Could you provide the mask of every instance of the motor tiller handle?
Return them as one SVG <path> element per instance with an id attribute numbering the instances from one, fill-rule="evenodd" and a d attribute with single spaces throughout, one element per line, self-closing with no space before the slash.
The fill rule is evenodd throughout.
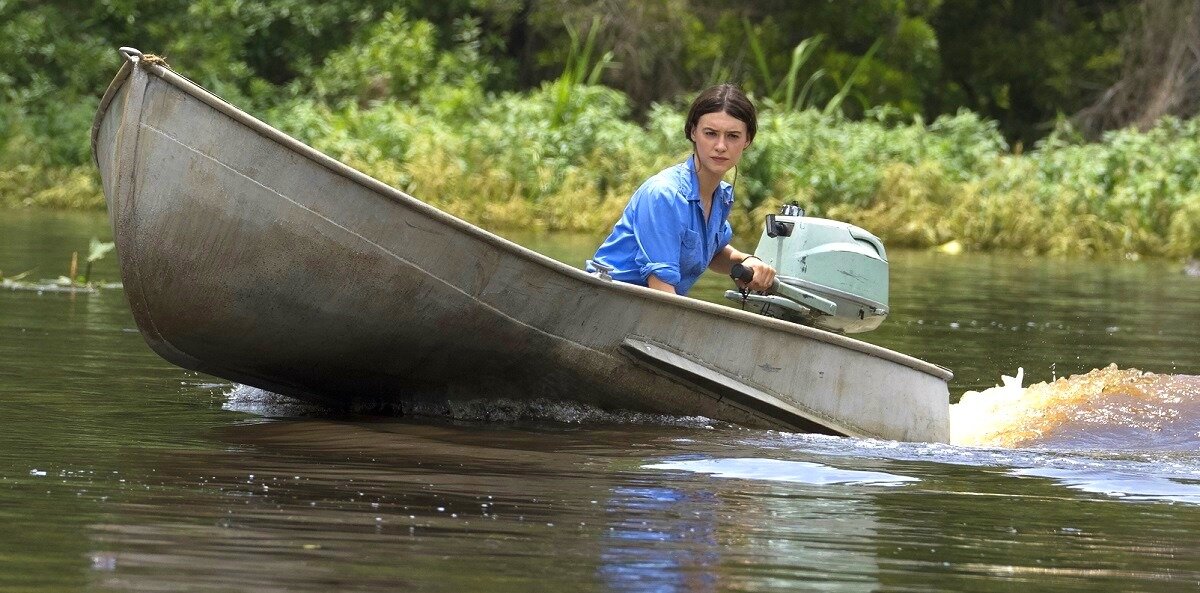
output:
<path id="1" fill-rule="evenodd" d="M 754 270 L 740 263 L 736 263 L 731 267 L 730 277 L 735 280 L 740 280 L 747 284 L 751 282 L 754 277 Z M 776 278 L 769 289 L 765 292 L 768 294 L 775 294 L 779 286 L 779 279 Z"/>

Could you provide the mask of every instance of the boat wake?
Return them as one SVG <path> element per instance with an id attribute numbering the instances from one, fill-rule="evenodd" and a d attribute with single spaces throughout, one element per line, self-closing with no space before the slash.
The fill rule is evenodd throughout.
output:
<path id="1" fill-rule="evenodd" d="M 446 401 L 442 400 L 419 401 L 404 408 L 405 415 L 441 417 L 446 417 L 458 420 L 488 422 L 509 422 L 533 420 L 544 420 L 572 424 L 635 424 L 676 426 L 697 428 L 713 426 L 717 422 L 702 416 L 675 416 L 624 411 L 609 411 L 577 402 L 539 398 L 534 400 L 522 401 L 502 398 L 498 399 L 459 400 Z"/>
<path id="2" fill-rule="evenodd" d="M 1200 448 L 1200 376 L 1156 374 L 1110 366 L 1087 373 L 1022 387 L 1023 372 L 1019 370 L 1015 377 L 1002 377 L 1002 385 L 979 392 L 969 391 L 950 410 L 952 446 L 995 448 L 1026 448 L 1115 452 L 1194 451 Z M 609 411 L 577 402 L 539 398 L 528 400 L 482 398 L 473 400 L 417 399 L 388 412 L 399 416 L 440 418 L 467 422 L 500 423 L 546 421 L 569 424 L 617 424 L 710 428 L 723 424 L 702 416 L 675 416 L 622 411 Z M 274 418 L 317 417 L 350 414 L 379 415 L 379 409 L 366 406 L 349 410 L 335 410 L 245 385 L 236 385 L 226 393 L 225 409 Z"/>
<path id="3" fill-rule="evenodd" d="M 548 421 L 570 424 L 624 424 L 670 426 L 693 428 L 708 428 L 724 424 L 702 416 L 675 416 L 624 411 L 609 411 L 577 402 L 541 398 L 529 400 L 497 399 L 454 400 L 432 399 L 404 403 L 398 411 L 400 416 L 431 417 L 470 422 L 505 423 L 528 421 Z M 246 385 L 237 384 L 227 393 L 224 409 L 268 417 L 281 418 L 327 416 L 333 413 L 344 413 Z M 361 409 L 350 409 L 349 413 L 378 414 L 378 408 L 365 403 Z"/>
<path id="4" fill-rule="evenodd" d="M 1115 364 L 1086 373 L 1022 388 L 1021 383 L 1023 372 L 1019 370 L 1016 377 L 1002 377 L 1002 385 L 982 391 L 965 393 L 959 403 L 951 406 L 951 442 L 956 445 L 988 447 L 1030 447 L 1064 449 L 1095 449 L 1129 451 L 1195 451 L 1200 444 L 1200 376 L 1155 374 L 1132 369 L 1119 369 Z"/>

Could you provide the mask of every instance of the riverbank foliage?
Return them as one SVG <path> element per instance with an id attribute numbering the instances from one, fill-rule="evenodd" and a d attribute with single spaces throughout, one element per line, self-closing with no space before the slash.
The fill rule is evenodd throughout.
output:
<path id="1" fill-rule="evenodd" d="M 511 64 L 498 60 L 487 22 L 461 17 L 446 25 L 432 16 L 366 5 L 356 12 L 319 9 L 299 0 L 276 0 L 296 9 L 286 27 L 277 20 L 256 44 L 287 36 L 286 50 L 309 58 L 286 62 L 288 75 L 260 76 L 263 55 L 229 60 L 254 35 L 202 43 L 186 37 L 165 54 L 178 70 L 277 127 L 360 170 L 461 217 L 495 230 L 539 228 L 588 232 L 602 237 L 641 180 L 688 154 L 682 131 L 685 94 L 640 103 L 637 90 L 602 84 L 617 54 L 589 34 L 600 21 L 573 29 L 569 51 L 558 54 L 560 75 L 521 87 Z M 970 250 L 1006 249 L 1034 253 L 1200 255 L 1200 121 L 1164 118 L 1148 131 L 1116 130 L 1087 142 L 1064 120 L 1030 148 L 1006 138 L 1001 122 L 969 110 L 926 118 L 917 100 L 899 90 L 895 101 L 879 99 L 877 80 L 889 80 L 888 57 L 901 49 L 876 42 L 855 57 L 839 47 L 818 55 L 829 38 L 814 38 L 796 52 L 769 52 L 780 32 L 743 17 L 720 25 L 754 40 L 760 50 L 747 52 L 751 87 L 761 108 L 760 132 L 736 176 L 738 202 L 732 220 L 741 237 L 757 236 L 763 215 L 792 200 L 806 206 L 810 214 L 852 221 L 880 235 L 892 247 L 931 247 L 954 242 Z M 7 85 L 0 107 L 0 206 L 103 208 L 98 181 L 91 165 L 87 136 L 100 88 L 45 109 L 56 89 L 94 84 L 97 71 L 111 76 L 118 63 L 107 38 L 82 40 L 71 71 L 8 71 L 7 81 L 26 75 L 24 86 Z M 210 0 L 182 9 L 218 30 L 234 17 L 225 2 Z M 711 49 L 716 80 L 726 78 L 731 65 Z M 38 22 L 65 17 L 43 14 L 20 31 L 36 36 Z M 292 46 L 319 38 L 320 51 Z M 104 66 L 77 66 L 107 56 Z"/>

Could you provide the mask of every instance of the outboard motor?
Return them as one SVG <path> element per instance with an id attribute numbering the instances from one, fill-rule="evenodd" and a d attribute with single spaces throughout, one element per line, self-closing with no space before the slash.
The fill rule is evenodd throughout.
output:
<path id="1" fill-rule="evenodd" d="M 884 247 L 880 239 L 863 229 L 847 223 L 805 216 L 803 210 L 795 204 L 787 204 L 779 214 L 767 215 L 765 229 L 753 255 L 776 268 L 776 285 L 764 295 L 733 290 L 725 292 L 727 298 L 742 303 L 743 307 L 758 313 L 838 333 L 858 333 L 876 329 L 888 313 L 888 264 Z M 753 274 L 738 263 L 731 274 L 735 279 Z"/>

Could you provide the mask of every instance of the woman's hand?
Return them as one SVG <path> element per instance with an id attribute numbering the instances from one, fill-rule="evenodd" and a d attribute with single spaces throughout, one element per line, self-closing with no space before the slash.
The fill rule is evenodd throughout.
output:
<path id="1" fill-rule="evenodd" d="M 744 285 L 744 287 L 754 291 L 764 292 L 769 290 L 773 286 L 776 275 L 776 270 L 765 262 L 755 257 L 749 257 L 741 262 L 742 266 L 753 271 L 753 279 L 749 283 Z M 738 285 L 743 287 L 743 282 L 739 280 Z"/>
<path id="2" fill-rule="evenodd" d="M 710 264 L 710 269 L 724 275 L 730 275 L 734 263 L 739 263 L 753 272 L 753 278 L 751 282 L 747 283 L 737 279 L 736 283 L 739 288 L 748 288 L 755 291 L 766 292 L 773 286 L 776 275 L 776 270 L 756 256 L 736 250 L 731 245 L 726 245 L 724 249 L 716 254 Z"/>

